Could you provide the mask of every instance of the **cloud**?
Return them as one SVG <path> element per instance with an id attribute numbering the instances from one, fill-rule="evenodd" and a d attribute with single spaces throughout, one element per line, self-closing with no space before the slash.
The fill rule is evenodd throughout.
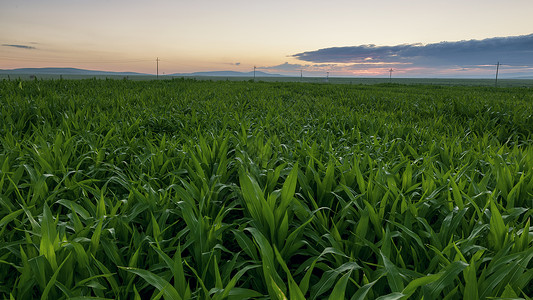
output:
<path id="1" fill-rule="evenodd" d="M 287 62 L 284 63 L 279 65 L 271 66 L 267 66 L 257 67 L 257 69 L 269 70 L 288 71 L 299 71 L 303 69 L 307 69 L 310 65 L 295 64 L 291 64 Z"/>
<path id="2" fill-rule="evenodd" d="M 362 68 L 397 67 L 408 65 L 412 67 L 444 67 L 453 66 L 470 67 L 482 65 L 493 65 L 498 61 L 508 65 L 533 66 L 533 34 L 520 36 L 498 37 L 480 40 L 470 40 L 451 42 L 444 42 L 429 44 L 405 44 L 390 46 L 365 45 L 327 48 L 294 54 L 293 57 L 305 62 L 320 63 L 351 64 Z"/>
<path id="3" fill-rule="evenodd" d="M 317 76 L 322 76 L 329 72 L 335 74 L 354 75 L 359 73 L 362 74 L 376 73 L 376 71 L 370 72 L 366 71 L 373 69 L 378 69 L 382 71 L 384 64 L 386 67 L 402 65 L 397 63 L 392 64 L 372 63 L 368 62 L 363 64 L 328 63 L 298 64 L 286 62 L 282 64 L 271 66 L 265 66 L 257 67 L 257 69 L 272 71 L 288 75 L 292 75 L 299 74 L 302 70 L 306 75 Z"/>
<path id="4" fill-rule="evenodd" d="M 2 46 L 9 47 L 17 48 L 22 49 L 37 49 L 36 47 L 32 46 L 25 45 L 13 44 L 2 44 Z"/>

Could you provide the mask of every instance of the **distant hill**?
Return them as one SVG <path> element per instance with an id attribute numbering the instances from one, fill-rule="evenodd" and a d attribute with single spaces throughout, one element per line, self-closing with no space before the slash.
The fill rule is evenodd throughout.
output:
<path id="1" fill-rule="evenodd" d="M 218 77 L 254 77 L 254 71 L 249 72 L 227 71 L 207 71 L 205 72 L 183 73 L 177 73 L 166 75 L 169 76 L 204 76 L 209 77 L 207 76 Z M 274 74 L 261 71 L 256 71 L 256 77 L 282 77 L 285 75 L 278 74 Z"/>
<path id="2" fill-rule="evenodd" d="M 123 76 L 144 75 L 149 75 L 135 72 L 117 72 L 107 71 L 93 70 L 89 70 L 74 68 L 57 68 L 51 67 L 49 68 L 24 68 L 5 70 L 0 69 L 0 74 L 19 75 L 23 74 L 42 75 L 119 75 Z"/>
<path id="3" fill-rule="evenodd" d="M 74 68 L 63 68 L 49 67 L 47 68 L 30 68 L 8 69 L 0 69 L 0 74 L 9 75 L 79 75 L 102 76 L 108 75 L 129 76 L 141 75 L 148 76 L 154 75 L 151 74 L 132 72 L 119 72 L 95 70 L 90 70 Z M 160 75 L 162 76 L 203 77 L 201 76 L 210 77 L 254 77 L 253 71 L 249 72 L 225 71 L 207 71 L 205 72 L 179 73 Z M 285 75 L 267 73 L 262 71 L 256 71 L 256 77 L 282 77 Z"/>

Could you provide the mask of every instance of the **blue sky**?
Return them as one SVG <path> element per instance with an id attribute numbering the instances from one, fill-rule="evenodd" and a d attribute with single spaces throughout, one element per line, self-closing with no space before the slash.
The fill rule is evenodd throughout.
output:
<path id="1" fill-rule="evenodd" d="M 499 60 L 502 64 L 502 76 L 533 75 L 532 37 L 533 29 L 530 13 L 533 9 L 533 0 L 495 1 L 491 0 L 449 1 L 412 0 L 398 1 L 385 0 L 365 1 L 290 1 L 286 0 L 256 1 L 233 0 L 221 1 L 136 1 L 72 0 L 68 1 L 0 0 L 0 69 L 27 67 L 73 67 L 117 71 L 155 72 L 155 58 L 160 57 L 159 70 L 167 73 L 218 70 L 251 71 L 254 65 L 261 70 L 289 75 L 299 75 L 301 69 L 307 76 L 320 76 L 327 72 L 334 76 L 388 76 L 388 70 L 393 67 L 395 76 L 405 77 L 493 77 L 495 65 Z"/>

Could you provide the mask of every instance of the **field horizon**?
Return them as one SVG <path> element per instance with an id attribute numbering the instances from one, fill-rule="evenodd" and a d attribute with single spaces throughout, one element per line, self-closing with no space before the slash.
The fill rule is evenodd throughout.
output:
<path id="1" fill-rule="evenodd" d="M 186 74 L 178 74 L 160 75 L 146 74 L 131 72 L 113 72 L 67 68 L 70 72 L 63 71 L 66 68 L 42 68 L 44 73 L 24 71 L 28 69 L 26 68 L 16 72 L 9 72 L 13 70 L 0 70 L 0 80 L 47 80 L 68 79 L 73 80 L 94 79 L 110 79 L 119 80 L 124 79 L 140 81 L 182 79 L 190 79 L 210 81 L 249 81 L 254 79 L 253 72 L 239 72 L 229 71 L 228 75 L 224 75 L 225 71 L 209 72 L 198 72 Z M 395 77 L 391 78 L 385 77 L 350 77 L 344 76 L 340 77 L 330 76 L 329 78 L 317 76 L 283 76 L 276 74 L 268 74 L 268 76 L 263 76 L 264 72 L 258 72 L 255 81 L 274 82 L 328 83 L 335 84 L 361 84 L 365 85 L 382 84 L 429 85 L 460 86 L 495 86 L 495 78 L 467 78 L 445 77 Z M 533 87 L 533 78 L 504 78 L 498 78 L 498 87 Z M 88 71 L 91 73 L 83 73 Z"/>

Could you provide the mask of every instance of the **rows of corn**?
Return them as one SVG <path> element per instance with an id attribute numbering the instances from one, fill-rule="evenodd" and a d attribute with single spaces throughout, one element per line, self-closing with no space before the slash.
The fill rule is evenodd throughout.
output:
<path id="1" fill-rule="evenodd" d="M 180 80 L 141 82 L 106 80 L 5 81 L 0 83 L 0 298 L 13 299 L 406 299 L 471 299 L 528 298 L 533 296 L 533 223 L 533 93 L 530 89 L 385 85 L 370 86 L 287 83 L 215 82 Z"/>

